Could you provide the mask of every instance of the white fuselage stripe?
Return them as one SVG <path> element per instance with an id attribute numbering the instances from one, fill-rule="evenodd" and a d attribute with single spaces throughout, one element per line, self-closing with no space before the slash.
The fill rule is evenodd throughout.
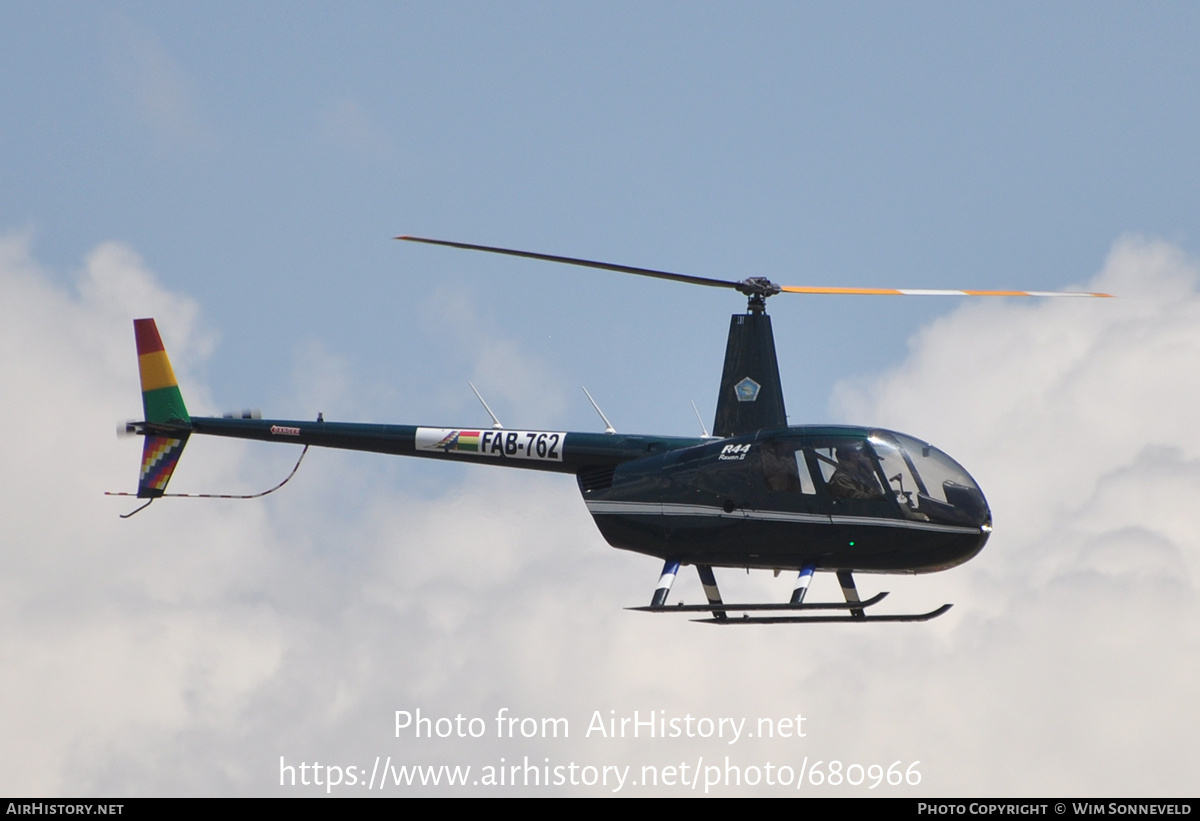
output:
<path id="1" fill-rule="evenodd" d="M 700 505 L 597 500 L 585 502 L 589 511 L 594 515 L 636 515 L 682 517 L 707 517 L 777 522 L 788 522 L 832 525 L 865 525 L 950 533 L 979 534 L 980 528 L 949 525 L 903 519 L 895 519 L 879 517 L 811 514 L 807 513 L 740 509 L 729 513 L 718 507 Z"/>

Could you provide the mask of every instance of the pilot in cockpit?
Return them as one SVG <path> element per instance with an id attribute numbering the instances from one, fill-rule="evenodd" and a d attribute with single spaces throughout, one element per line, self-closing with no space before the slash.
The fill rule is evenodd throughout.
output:
<path id="1" fill-rule="evenodd" d="M 828 488 L 831 496 L 844 499 L 881 499 L 886 495 L 876 476 L 873 463 L 860 442 L 841 446 L 836 449 L 837 468 L 827 481 Z"/>

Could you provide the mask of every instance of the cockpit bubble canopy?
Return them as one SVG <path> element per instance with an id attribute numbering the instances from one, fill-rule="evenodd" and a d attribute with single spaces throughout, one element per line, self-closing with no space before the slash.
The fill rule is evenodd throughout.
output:
<path id="1" fill-rule="evenodd" d="M 981 527 L 990 523 L 990 512 L 980 488 L 962 466 L 938 448 L 904 434 L 879 429 L 870 431 L 868 441 L 875 452 L 889 486 L 902 506 L 928 516 L 930 520 Z"/>

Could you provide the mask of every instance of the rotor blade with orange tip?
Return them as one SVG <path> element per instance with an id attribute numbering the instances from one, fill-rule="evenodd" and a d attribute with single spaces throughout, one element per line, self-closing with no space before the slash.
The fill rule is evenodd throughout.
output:
<path id="1" fill-rule="evenodd" d="M 479 251 L 639 275 L 713 287 L 732 288 L 746 294 L 757 293 L 761 297 L 768 297 L 776 291 L 762 291 L 764 287 L 777 288 L 782 292 L 815 295 L 883 295 L 950 296 L 1091 297 L 1108 297 L 1112 295 L 1100 293 L 991 290 L 884 289 L 880 288 L 777 286 L 762 278 L 753 278 L 741 281 L 723 280 L 563 256 L 404 235 L 394 239 L 455 248 Z"/>
<path id="2" fill-rule="evenodd" d="M 905 289 L 795 286 L 780 286 L 781 292 L 815 295 L 895 295 L 918 296 L 993 296 L 1016 297 L 1063 297 L 1112 298 L 1111 294 L 1095 292 L 1022 291 L 1016 290 L 960 290 L 938 289 Z"/>

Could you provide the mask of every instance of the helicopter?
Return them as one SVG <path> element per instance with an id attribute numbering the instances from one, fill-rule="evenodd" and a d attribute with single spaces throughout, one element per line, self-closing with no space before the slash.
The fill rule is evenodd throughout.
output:
<path id="1" fill-rule="evenodd" d="M 199 494 L 167 494 L 166 488 L 190 436 L 205 435 L 305 445 L 327 447 L 572 474 L 600 533 L 610 546 L 658 558 L 664 564 L 648 605 L 627 609 L 655 613 L 709 614 L 699 622 L 730 624 L 928 621 L 950 610 L 950 603 L 924 613 L 880 614 L 868 610 L 889 594 L 860 598 L 854 573 L 907 574 L 938 572 L 967 562 L 983 549 L 992 531 L 992 515 L 981 488 L 963 467 L 935 446 L 912 436 L 880 428 L 830 425 L 788 426 L 767 299 L 778 294 L 1106 297 L 1110 294 L 1084 292 L 913 290 L 779 285 L 764 277 L 724 280 L 554 255 L 402 235 L 400 240 L 613 271 L 737 291 L 748 299 L 746 311 L 731 317 L 712 434 L 688 437 L 618 434 L 588 394 L 606 426 L 603 433 L 505 429 L 476 390 L 493 423 L 490 428 L 378 424 L 262 419 L 253 413 L 212 417 L 189 416 L 154 319 L 134 319 L 145 420 L 125 424 L 125 432 L 145 436 L 137 493 L 111 493 L 148 500 L 127 518 L 161 497 Z M 713 568 L 762 569 L 797 574 L 789 602 L 724 603 Z M 670 590 L 682 566 L 696 567 L 707 603 L 667 605 Z M 815 571 L 835 573 L 845 601 L 804 601 Z M 220 498 L 256 498 L 279 489 L 295 474 L 299 460 L 289 476 L 270 490 L 248 496 L 203 494 Z"/>

